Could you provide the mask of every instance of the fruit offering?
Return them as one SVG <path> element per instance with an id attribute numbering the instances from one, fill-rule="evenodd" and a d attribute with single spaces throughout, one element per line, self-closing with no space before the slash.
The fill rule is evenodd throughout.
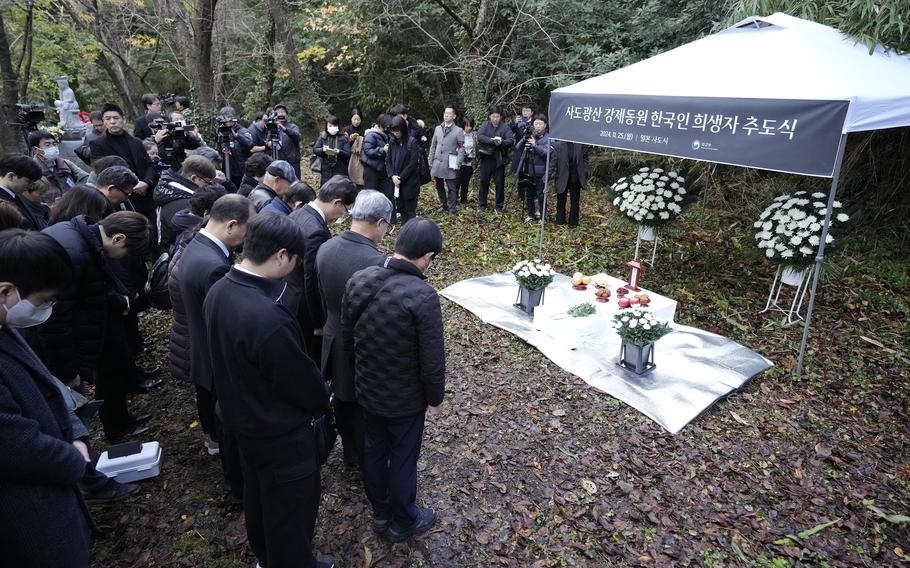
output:
<path id="1" fill-rule="evenodd" d="M 587 277 L 580 272 L 575 272 L 572 277 L 571 282 L 575 290 L 586 290 L 587 288 L 586 284 L 590 283 L 590 277 Z M 587 279 L 587 282 L 584 281 Z"/>
<path id="2" fill-rule="evenodd" d="M 650 297 L 646 294 L 642 293 L 640 294 L 636 294 L 635 296 L 638 300 L 641 306 L 647 306 L 651 301 Z"/>
<path id="3" fill-rule="evenodd" d="M 608 302 L 611 295 L 611 293 L 609 289 L 605 287 L 597 286 L 595 292 L 596 301 L 603 303 Z"/>
<path id="4" fill-rule="evenodd" d="M 616 290 L 617 297 L 618 296 L 622 297 L 627 295 L 629 291 L 626 287 L 621 287 Z"/>
<path id="5" fill-rule="evenodd" d="M 618 300 L 618 304 L 621 309 L 630 307 L 630 299 L 625 297 L 619 297 Z"/>

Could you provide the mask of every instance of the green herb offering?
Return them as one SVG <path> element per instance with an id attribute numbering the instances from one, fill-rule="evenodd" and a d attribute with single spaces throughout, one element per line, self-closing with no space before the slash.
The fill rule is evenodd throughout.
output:
<path id="1" fill-rule="evenodd" d="M 592 315 L 596 312 L 595 308 L 590 302 L 586 302 L 577 305 L 568 310 L 567 314 L 573 317 L 584 317 Z"/>

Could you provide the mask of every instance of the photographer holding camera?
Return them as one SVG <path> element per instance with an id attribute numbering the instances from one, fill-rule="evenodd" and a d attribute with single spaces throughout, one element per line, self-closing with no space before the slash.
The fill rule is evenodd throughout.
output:
<path id="1" fill-rule="evenodd" d="M 518 172 L 520 176 L 524 175 L 528 182 L 524 193 L 526 200 L 527 214 L 526 221 L 534 221 L 539 219 L 535 214 L 535 197 L 542 215 L 545 188 L 546 160 L 552 149 L 548 134 L 548 125 L 546 115 L 538 114 L 534 118 L 530 133 L 520 138 L 516 144 L 516 152 L 519 156 Z"/>
<path id="2" fill-rule="evenodd" d="M 521 107 L 521 113 L 516 117 L 515 122 L 511 127 L 515 140 L 525 139 L 526 140 L 533 135 L 533 108 L 527 105 Z M 523 143 L 514 153 L 512 161 L 512 172 L 516 174 L 517 178 L 517 190 L 520 203 L 525 201 L 525 191 L 528 186 L 532 184 L 530 177 L 524 174 L 519 167 L 522 151 L 525 146 Z"/>
<path id="3" fill-rule="evenodd" d="M 149 125 L 154 134 L 154 139 L 158 149 L 158 154 L 163 162 L 173 169 L 179 169 L 187 156 L 187 150 L 195 150 L 204 144 L 195 125 L 187 124 L 182 113 L 172 110 L 168 115 L 167 121 L 160 119 L 155 120 Z"/>
<path id="4" fill-rule="evenodd" d="M 289 121 L 289 115 L 287 107 L 283 104 L 279 104 L 274 107 L 274 112 L 276 116 L 278 129 L 280 134 L 280 148 L 278 154 L 278 159 L 287 161 L 292 167 L 299 179 L 301 173 L 301 155 L 300 144 L 302 136 L 300 129 L 297 125 Z"/>
<path id="5" fill-rule="evenodd" d="M 215 121 L 217 144 L 220 153 L 224 156 L 223 163 L 227 177 L 238 188 L 243 178 L 245 161 L 250 157 L 254 143 L 252 133 L 237 122 L 237 116 L 233 107 L 222 107 Z"/>
<path id="6" fill-rule="evenodd" d="M 142 94 L 141 101 L 146 110 L 146 114 L 137 118 L 134 123 L 133 136 L 141 140 L 152 136 L 153 134 L 150 124 L 161 112 L 162 104 L 157 94 L 152 93 Z"/>

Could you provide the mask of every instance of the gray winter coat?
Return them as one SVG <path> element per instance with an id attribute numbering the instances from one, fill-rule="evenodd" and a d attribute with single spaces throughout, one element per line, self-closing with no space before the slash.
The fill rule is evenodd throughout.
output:
<path id="1" fill-rule="evenodd" d="M 458 171 L 449 167 L 449 156 L 454 154 L 457 158 L 457 163 L 460 168 L 464 160 L 464 131 L 459 127 L 453 124 L 449 129 L 447 135 L 443 123 L 435 128 L 430 148 L 429 155 L 432 177 L 444 179 L 455 179 L 458 175 Z"/>

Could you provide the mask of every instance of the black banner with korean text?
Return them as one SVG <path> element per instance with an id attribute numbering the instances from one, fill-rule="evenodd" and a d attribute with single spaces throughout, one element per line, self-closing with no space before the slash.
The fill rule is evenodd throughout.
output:
<path id="1" fill-rule="evenodd" d="M 568 93 L 556 92 L 550 94 L 550 138 L 594 145 L 762 169 L 823 177 L 832 177 L 838 144 L 850 101 L 685 97 Z"/>

